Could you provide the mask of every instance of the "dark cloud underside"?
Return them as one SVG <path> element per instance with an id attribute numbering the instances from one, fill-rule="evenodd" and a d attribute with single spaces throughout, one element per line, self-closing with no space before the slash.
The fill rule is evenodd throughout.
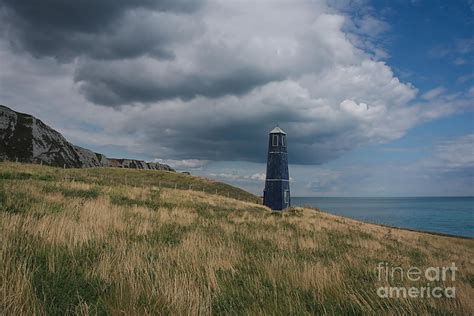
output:
<path id="1" fill-rule="evenodd" d="M 79 127 L 84 144 L 91 140 L 104 146 L 119 146 L 143 156 L 168 159 L 230 160 L 266 161 L 267 132 L 277 124 L 287 131 L 291 163 L 320 164 L 335 158 L 359 146 L 384 142 L 401 137 L 409 129 L 422 122 L 444 116 L 467 107 L 472 101 L 464 97 L 452 100 L 440 94 L 428 104 L 413 104 L 418 90 L 410 84 L 400 82 L 388 65 L 371 54 L 370 41 L 388 28 L 373 31 L 374 26 L 384 26 L 375 17 L 364 15 L 364 19 L 356 23 L 348 16 L 329 8 L 325 1 L 234 1 L 86 0 L 0 0 L 0 57 L 4 57 L 0 78 L 6 94 L 16 94 L 49 106 L 49 111 L 63 113 Z M 92 125 L 102 132 L 94 134 L 86 128 Z"/>
<path id="2" fill-rule="evenodd" d="M 185 100 L 189 100 L 197 96 L 216 97 L 228 94 L 242 94 L 257 86 L 279 78 L 278 74 L 267 73 L 263 70 L 247 67 L 243 67 L 228 73 L 220 74 L 201 74 L 193 73 L 180 75 L 176 80 L 168 80 L 168 74 L 158 74 L 152 75 L 146 72 L 146 66 L 134 68 L 127 67 L 123 68 L 119 65 L 109 65 L 90 63 L 79 68 L 74 78 L 80 85 L 80 89 L 87 98 L 97 104 L 113 106 L 128 104 L 135 102 L 152 102 L 162 100 L 178 98 Z"/>
<path id="3" fill-rule="evenodd" d="M 119 58 L 135 56 L 146 53 L 167 56 L 166 51 L 160 48 L 159 38 L 149 39 L 146 34 L 128 34 L 127 38 L 122 38 L 115 32 L 121 29 L 121 20 L 127 13 L 137 10 L 145 10 L 181 14 L 191 13 L 198 9 L 201 3 L 200 1 L 145 0 L 82 0 L 78 1 L 58 0 L 1 0 L 0 5 L 3 24 L 7 24 L 7 36 L 18 48 L 23 49 L 36 56 L 50 56 L 62 60 L 68 60 L 82 55 L 100 58 Z M 112 42 L 108 42 L 107 37 L 112 37 Z M 104 44 L 112 47 L 103 47 Z"/>

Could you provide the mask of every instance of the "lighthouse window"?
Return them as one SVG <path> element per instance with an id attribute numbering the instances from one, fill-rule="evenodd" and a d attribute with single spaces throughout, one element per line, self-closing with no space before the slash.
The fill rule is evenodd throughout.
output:
<path id="1" fill-rule="evenodd" d="M 282 141 L 282 146 L 285 147 L 286 147 L 286 138 L 283 134 L 281 141 Z"/>
<path id="2" fill-rule="evenodd" d="M 289 192 L 290 191 L 286 190 L 284 192 L 284 199 L 285 203 L 289 203 Z"/>
<path id="3" fill-rule="evenodd" d="M 273 135 L 272 138 L 272 146 L 278 146 L 278 135 Z"/>

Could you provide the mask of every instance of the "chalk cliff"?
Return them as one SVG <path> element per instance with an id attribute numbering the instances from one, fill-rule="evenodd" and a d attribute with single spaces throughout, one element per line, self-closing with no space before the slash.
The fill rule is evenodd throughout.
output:
<path id="1" fill-rule="evenodd" d="M 169 165 L 130 159 L 119 159 L 109 158 L 102 154 L 71 144 L 58 132 L 31 115 L 17 112 L 5 106 L 0 105 L 0 161 L 5 159 L 14 161 L 43 163 L 47 165 L 74 168 L 107 167 L 146 169 L 175 171 Z"/>

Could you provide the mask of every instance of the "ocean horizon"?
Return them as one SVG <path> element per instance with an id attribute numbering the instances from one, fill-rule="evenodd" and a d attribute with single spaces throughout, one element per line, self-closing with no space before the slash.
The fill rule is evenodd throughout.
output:
<path id="1" fill-rule="evenodd" d="M 419 197 L 291 197 L 292 206 L 303 206 L 314 207 L 331 214 L 338 215 L 370 223 L 379 224 L 420 231 L 453 235 L 464 237 L 474 238 L 474 196 L 451 196 L 439 197 L 423 196 Z"/>

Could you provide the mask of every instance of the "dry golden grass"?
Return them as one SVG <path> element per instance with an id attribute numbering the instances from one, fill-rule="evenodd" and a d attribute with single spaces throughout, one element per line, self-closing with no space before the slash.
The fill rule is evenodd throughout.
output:
<path id="1" fill-rule="evenodd" d="M 273 214 L 263 206 L 222 196 L 194 191 L 118 184 L 39 177 L 54 172 L 51 168 L 22 165 L 21 172 L 31 174 L 20 179 L 9 176 L 0 180 L 0 292 L 0 313 L 8 315 L 45 314 L 120 314 L 131 315 L 164 314 L 454 314 L 474 314 L 474 240 L 426 234 L 368 224 L 308 209 L 296 209 L 280 214 Z M 442 267 L 455 262 L 459 270 L 455 281 L 446 281 L 439 285 L 456 287 L 456 298 L 379 298 L 376 293 L 377 287 L 389 285 L 386 281 L 379 281 L 375 270 L 379 262 L 388 262 L 391 266 Z M 392 286 L 425 286 L 423 282 L 394 280 Z M 20 164 L 0 165 L 0 172 L 19 172 Z M 93 177 L 94 170 L 88 170 L 88 179 Z"/>

